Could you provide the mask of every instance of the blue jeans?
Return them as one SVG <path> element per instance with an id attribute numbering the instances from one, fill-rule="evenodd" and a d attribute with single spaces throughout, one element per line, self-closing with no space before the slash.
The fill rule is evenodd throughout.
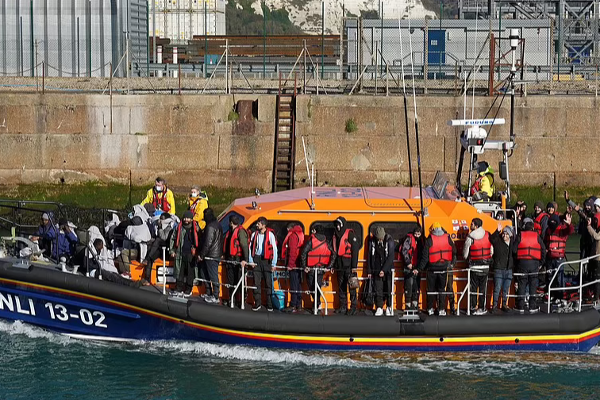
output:
<path id="1" fill-rule="evenodd" d="M 510 287 L 512 280 L 513 274 L 512 270 L 494 270 L 494 283 L 493 306 L 495 308 L 499 308 L 499 303 L 498 301 L 499 297 L 501 288 L 502 290 L 502 305 L 507 308 L 507 297 L 509 293 Z"/>

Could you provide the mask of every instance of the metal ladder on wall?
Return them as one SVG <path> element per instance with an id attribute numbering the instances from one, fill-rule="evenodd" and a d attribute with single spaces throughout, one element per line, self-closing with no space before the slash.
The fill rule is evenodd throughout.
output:
<path id="1" fill-rule="evenodd" d="M 282 87 L 281 74 L 280 72 L 279 81 L 279 89 L 276 102 L 276 120 L 275 135 L 274 158 L 272 188 L 273 192 L 288 190 L 294 189 L 295 144 L 295 110 L 297 90 L 296 75 L 294 79 L 294 87 L 286 89 Z"/>

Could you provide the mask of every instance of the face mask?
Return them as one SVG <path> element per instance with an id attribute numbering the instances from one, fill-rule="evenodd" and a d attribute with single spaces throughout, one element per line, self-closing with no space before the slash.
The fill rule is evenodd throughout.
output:
<path id="1" fill-rule="evenodd" d="M 194 192 L 192 192 L 190 196 L 193 198 L 194 198 L 198 197 L 198 193 Z"/>
<path id="2" fill-rule="evenodd" d="M 155 188 L 157 192 L 162 192 L 163 189 L 162 186 L 156 185 Z"/>

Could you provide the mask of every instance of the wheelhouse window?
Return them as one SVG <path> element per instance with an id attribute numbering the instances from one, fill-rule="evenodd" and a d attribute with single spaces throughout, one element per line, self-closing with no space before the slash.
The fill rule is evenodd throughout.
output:
<path id="1" fill-rule="evenodd" d="M 330 220 L 326 221 L 316 221 L 311 224 L 310 229 L 311 231 L 317 225 L 323 226 L 325 235 L 330 242 L 332 241 L 335 231 L 334 220 Z M 348 229 L 352 229 L 362 247 L 363 245 L 363 227 L 361 223 L 356 221 L 347 221 L 346 226 Z"/>
<path id="2" fill-rule="evenodd" d="M 301 226 L 304 233 L 305 231 L 304 225 L 300 221 L 292 220 L 268 220 L 267 227 L 273 229 L 277 240 L 278 256 L 281 258 L 283 243 L 288 232 L 287 229 L 288 224 L 293 223 Z M 249 227 L 250 232 L 255 232 L 257 229 L 255 220 Z"/>
<path id="3" fill-rule="evenodd" d="M 228 213 L 220 219 L 219 223 L 224 234 L 225 233 L 229 230 L 229 222 L 230 218 L 234 215 L 237 215 L 240 219 L 242 225 L 245 219 L 243 216 L 238 213 L 234 211 L 231 211 Z"/>

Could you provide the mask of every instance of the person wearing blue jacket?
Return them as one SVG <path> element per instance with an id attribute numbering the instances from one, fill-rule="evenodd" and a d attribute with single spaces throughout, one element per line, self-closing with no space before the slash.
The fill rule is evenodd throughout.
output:
<path id="1" fill-rule="evenodd" d="M 61 256 L 68 259 L 75 254 L 76 246 L 79 240 L 71 228 L 70 228 L 66 219 L 60 219 L 58 226 L 58 238 L 56 238 L 56 229 L 50 231 L 53 237 L 51 238 L 53 243 L 52 256 L 55 260 L 60 260 Z"/>

